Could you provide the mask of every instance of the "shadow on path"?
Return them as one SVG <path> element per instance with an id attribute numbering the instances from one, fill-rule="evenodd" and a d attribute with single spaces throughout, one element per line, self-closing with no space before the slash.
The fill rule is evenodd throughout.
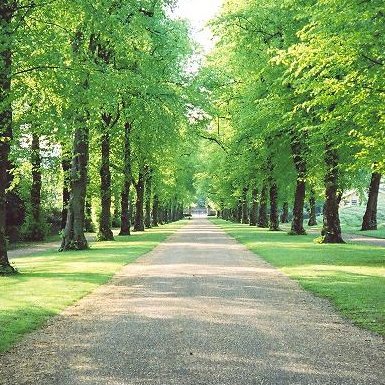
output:
<path id="1" fill-rule="evenodd" d="M 194 220 L 153 251 L 122 270 L 110 284 L 103 286 L 55 319 L 45 329 L 34 333 L 8 353 L 1 356 L 0 383 L 5 385 L 32 384 L 88 384 L 231 385 L 261 384 L 276 385 L 340 385 L 385 385 L 384 344 L 382 339 L 351 325 L 336 314 L 326 301 L 316 298 L 300 289 L 298 285 L 248 251 L 206 220 Z"/>

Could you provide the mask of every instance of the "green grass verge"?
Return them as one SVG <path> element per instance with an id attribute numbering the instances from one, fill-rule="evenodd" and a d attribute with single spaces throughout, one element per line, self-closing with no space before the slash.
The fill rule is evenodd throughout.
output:
<path id="1" fill-rule="evenodd" d="M 385 336 L 385 249 L 380 247 L 361 244 L 328 245 L 314 243 L 313 239 L 318 235 L 290 236 L 283 232 L 271 232 L 267 230 L 228 222 L 218 219 L 212 221 L 221 227 L 228 233 L 251 250 L 282 271 L 291 278 L 297 280 L 302 287 L 322 297 L 328 298 L 340 311 L 344 315 L 360 326 Z"/>
<path id="2" fill-rule="evenodd" d="M 364 236 L 380 238 L 385 238 L 385 203 L 382 194 L 379 198 L 378 207 L 377 218 L 378 226 L 378 230 L 360 231 L 362 223 L 362 219 L 364 215 L 366 207 L 364 203 L 360 206 L 344 207 L 339 210 L 340 215 L 341 227 L 343 232 L 357 235 Z M 322 223 L 322 219 L 320 219 L 320 223 Z"/>
<path id="3" fill-rule="evenodd" d="M 149 230 L 143 233 L 134 233 L 129 237 L 116 237 L 114 242 L 108 242 L 92 243 L 90 250 L 59 253 L 55 251 L 48 251 L 24 257 L 15 258 L 13 261 L 21 274 L 8 277 L 0 277 L 0 353 L 6 350 L 26 333 L 42 326 L 47 319 L 59 313 L 64 309 L 109 280 L 124 265 L 134 261 L 140 256 L 148 252 L 186 223 L 186 221 L 181 221 L 176 223 Z"/>

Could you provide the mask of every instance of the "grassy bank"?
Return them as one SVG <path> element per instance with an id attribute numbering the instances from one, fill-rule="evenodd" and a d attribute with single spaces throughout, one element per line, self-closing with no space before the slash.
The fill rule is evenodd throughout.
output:
<path id="1" fill-rule="evenodd" d="M 274 232 L 245 225 L 236 224 L 217 219 L 212 220 L 240 242 L 244 244 L 251 250 L 281 270 L 291 278 L 296 280 L 306 289 L 320 296 L 328 298 L 340 311 L 343 315 L 353 320 L 356 324 L 385 336 L 385 248 L 360 244 L 328 245 L 314 244 L 313 239 L 318 235 L 296 236 L 289 236 L 284 232 Z"/>
<path id="2" fill-rule="evenodd" d="M 26 333 L 41 326 L 50 317 L 55 315 L 93 290 L 100 285 L 105 283 L 124 265 L 134 261 L 140 256 L 148 252 L 182 226 L 186 222 L 182 221 L 177 223 L 167 225 L 141 233 L 135 233 L 130 237 L 116 237 L 114 242 L 107 242 L 93 243 L 90 250 L 59 253 L 54 250 L 14 259 L 15 264 L 21 274 L 10 277 L 0 277 L 0 352 L 6 350 Z"/>

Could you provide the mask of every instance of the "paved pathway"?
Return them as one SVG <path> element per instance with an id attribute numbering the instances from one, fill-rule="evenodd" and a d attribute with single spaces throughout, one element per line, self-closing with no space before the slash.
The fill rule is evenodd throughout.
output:
<path id="1" fill-rule="evenodd" d="M 385 352 L 383 339 L 355 327 L 337 315 L 326 301 L 316 298 L 300 289 L 298 285 L 247 250 L 205 219 L 192 221 L 152 252 L 122 270 L 110 284 L 103 286 L 55 319 L 45 328 L 30 335 L 10 352 L 0 357 L 0 383 L 8 385 L 30 384 L 59 385 L 120 385 L 127 384 L 160 385 L 323 385 L 333 384 L 360 385 L 385 385 Z"/>
<path id="2" fill-rule="evenodd" d="M 385 247 L 385 239 L 381 238 L 369 237 L 369 236 L 346 233 L 342 234 L 343 239 L 349 243 L 353 242 L 354 243 L 358 243 L 376 246 L 383 247 Z"/>
<path id="3" fill-rule="evenodd" d="M 8 256 L 11 261 L 14 259 L 31 255 L 47 251 L 56 251 L 60 248 L 61 242 L 60 240 L 56 241 L 51 241 L 31 242 L 22 247 L 18 247 L 14 249 L 8 251 Z M 86 233 L 86 238 L 89 243 L 96 242 L 96 233 Z M 114 228 L 114 236 L 117 236 L 119 231 Z"/>

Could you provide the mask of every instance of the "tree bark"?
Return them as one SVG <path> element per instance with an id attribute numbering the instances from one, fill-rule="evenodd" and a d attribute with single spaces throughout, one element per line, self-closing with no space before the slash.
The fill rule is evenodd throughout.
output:
<path id="1" fill-rule="evenodd" d="M 152 201 L 152 174 L 150 169 L 149 168 L 146 176 L 145 189 L 145 218 L 144 220 L 145 228 L 151 228 L 152 226 L 151 205 Z"/>
<path id="2" fill-rule="evenodd" d="M 365 213 L 363 219 L 361 229 L 362 231 L 369 230 L 377 230 L 377 207 L 379 190 L 381 179 L 381 174 L 375 171 L 372 175 L 370 184 L 368 192 L 368 199 Z"/>
<path id="3" fill-rule="evenodd" d="M 42 179 L 41 166 L 40 143 L 40 139 L 38 134 L 34 133 L 32 135 L 31 155 L 32 175 L 32 181 L 30 193 L 30 218 L 27 222 L 27 228 L 25 229 L 24 238 L 29 241 L 41 241 L 45 238 L 44 224 L 41 217 L 41 197 Z"/>
<path id="4" fill-rule="evenodd" d="M 144 198 L 145 178 L 145 174 L 144 170 L 140 170 L 138 176 L 138 180 L 136 184 L 133 185 L 135 185 L 136 193 L 136 202 L 135 206 L 136 208 L 134 226 L 134 231 L 144 231 L 145 227 L 144 226 Z"/>
<path id="5" fill-rule="evenodd" d="M 126 235 L 130 235 L 131 219 L 130 200 L 129 198 L 132 179 L 131 164 L 131 140 L 130 136 L 132 127 L 130 122 L 126 122 L 125 125 L 124 157 L 124 178 L 122 191 L 121 196 L 121 227 L 119 235 L 123 236 Z"/>
<path id="6" fill-rule="evenodd" d="M 304 180 L 297 178 L 296 185 L 294 204 L 293 213 L 293 217 L 292 221 L 290 235 L 305 235 L 306 232 L 303 226 L 304 216 L 303 216 L 305 196 L 306 184 Z"/>
<path id="7" fill-rule="evenodd" d="M 89 130 L 82 118 L 79 124 L 83 123 L 83 127 L 77 127 L 74 134 L 73 153 L 71 168 L 71 190 L 68 208 L 66 225 L 63 234 L 62 245 L 59 251 L 74 250 L 82 250 L 88 248 L 88 243 L 84 234 L 85 210 L 85 203 L 87 184 L 87 173 L 89 150 Z"/>
<path id="8" fill-rule="evenodd" d="M 12 0 L 3 0 L 0 5 L 0 275 L 14 274 L 16 271 L 10 264 L 7 253 L 6 226 L 6 204 L 7 170 L 9 163 L 10 144 L 13 135 L 12 130 L 12 112 L 11 97 L 12 43 L 12 30 L 11 21 L 15 10 L 14 9 L 15 2 Z"/>
<path id="9" fill-rule="evenodd" d="M 115 228 L 120 227 L 121 223 L 121 218 L 120 203 L 119 205 L 120 199 L 120 193 L 116 190 L 113 195 L 114 197 L 114 201 L 113 199 L 114 204 L 114 208 L 112 218 L 112 227 Z"/>
<path id="10" fill-rule="evenodd" d="M 310 192 L 309 205 L 310 208 L 309 213 L 309 217 L 308 226 L 315 226 L 319 223 L 317 223 L 316 214 L 316 201 L 315 192 L 313 188 L 312 188 Z"/>
<path id="11" fill-rule="evenodd" d="M 270 219 L 269 230 L 272 231 L 278 231 L 280 230 L 279 226 L 279 222 L 278 201 L 278 187 L 276 182 L 272 181 L 270 188 Z"/>
<path id="12" fill-rule="evenodd" d="M 99 219 L 99 227 L 97 237 L 98 241 L 110 241 L 114 240 L 113 233 L 111 227 L 111 182 L 110 159 L 110 139 L 109 130 L 112 120 L 112 115 L 103 112 L 102 119 L 101 146 L 100 184 L 101 213 Z"/>
<path id="13" fill-rule="evenodd" d="M 258 190 L 257 188 L 253 188 L 252 193 L 252 204 L 250 212 L 250 223 L 249 221 L 250 226 L 255 226 L 257 225 L 258 211 Z"/>
<path id="14" fill-rule="evenodd" d="M 247 199 L 248 187 L 244 187 L 242 193 L 242 216 L 241 223 L 244 224 L 248 224 L 249 222 L 248 204 Z"/>
<path id="15" fill-rule="evenodd" d="M 294 129 L 291 132 L 291 144 L 292 156 L 295 168 L 297 173 L 295 194 L 293 210 L 293 217 L 291 226 L 291 230 L 289 234 L 294 235 L 302 235 L 307 234 L 303 226 L 304 216 L 304 205 L 305 201 L 306 185 L 307 167 L 305 158 L 304 153 L 304 145 L 298 133 L 296 133 Z"/>
<path id="16" fill-rule="evenodd" d="M 70 197 L 71 169 L 71 156 L 70 152 L 66 150 L 66 146 L 62 145 L 61 166 L 62 166 L 63 176 L 62 200 L 62 212 L 61 229 L 63 230 L 65 227 L 67 218 L 68 206 Z"/>
<path id="17" fill-rule="evenodd" d="M 269 227 L 267 211 L 267 196 L 268 188 L 265 182 L 262 187 L 260 199 L 260 203 L 257 226 L 261 228 L 265 228 Z"/>
<path id="18" fill-rule="evenodd" d="M 281 219 L 281 223 L 289 223 L 289 204 L 288 202 L 284 202 L 282 210 Z"/>
<path id="19" fill-rule="evenodd" d="M 152 222 L 153 227 L 158 227 L 159 225 L 160 220 L 159 217 L 159 198 L 157 194 L 155 194 L 153 200 L 152 212 L 153 224 Z"/>
<path id="20" fill-rule="evenodd" d="M 95 232 L 95 229 L 92 217 L 92 199 L 90 195 L 88 195 L 90 194 L 86 195 L 85 206 L 85 211 L 84 228 L 85 232 L 87 232 L 91 233 Z"/>
<path id="21" fill-rule="evenodd" d="M 236 210 L 236 216 L 235 220 L 237 223 L 241 223 L 242 221 L 242 200 L 240 199 L 239 198 Z"/>
<path id="22" fill-rule="evenodd" d="M 337 151 L 330 143 L 326 143 L 325 150 L 325 157 L 326 171 L 324 180 L 325 184 L 325 197 L 326 199 L 324 208 L 323 229 L 323 237 L 321 243 L 345 243 L 342 238 L 339 214 L 339 209 L 340 195 L 338 192 L 339 175 L 338 168 L 338 162 L 339 160 Z"/>

